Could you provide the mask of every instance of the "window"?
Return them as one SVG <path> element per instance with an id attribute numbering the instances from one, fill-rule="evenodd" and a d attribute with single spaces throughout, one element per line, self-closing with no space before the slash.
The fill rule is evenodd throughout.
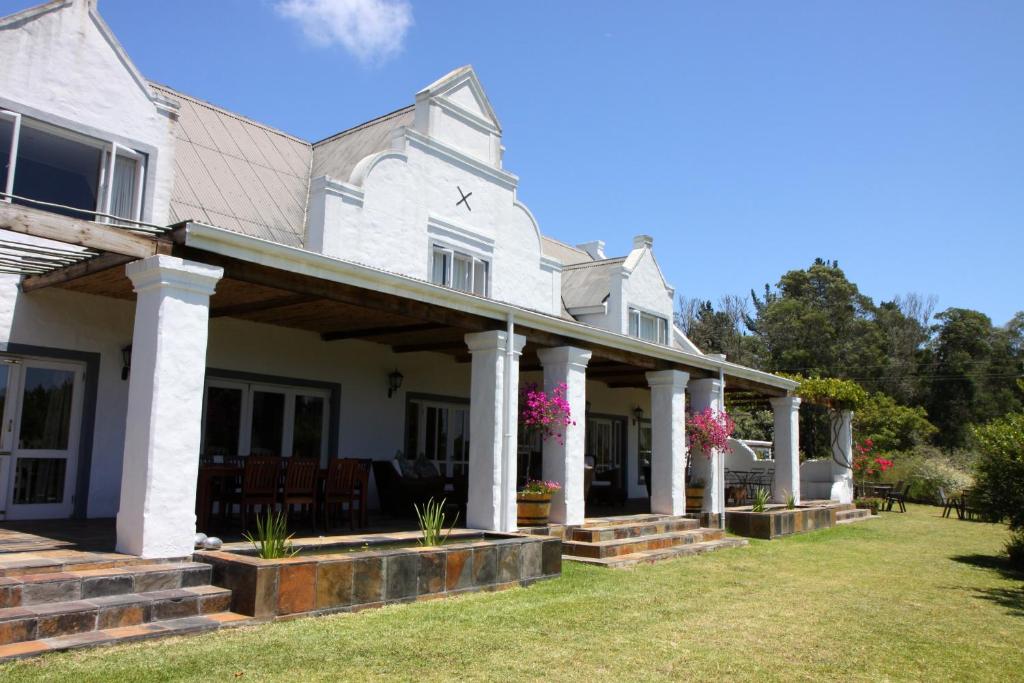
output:
<path id="1" fill-rule="evenodd" d="M 96 212 L 137 221 L 141 215 L 144 178 L 145 156 L 122 145 L 85 136 L 0 109 L 0 186 L 5 194 L 3 199 L 78 218 L 91 218 L 86 212 Z M 12 199 L 10 195 L 61 206 L 55 207 L 45 206 L 29 201 Z"/>
<path id="2" fill-rule="evenodd" d="M 629 308 L 629 335 L 647 341 L 663 344 L 668 344 L 668 328 L 667 319 L 631 308 Z"/>
<path id="3" fill-rule="evenodd" d="M 431 282 L 458 290 L 475 294 L 481 296 L 487 296 L 489 289 L 489 263 L 483 259 L 439 245 L 434 245 L 432 252 Z"/>
<path id="4" fill-rule="evenodd" d="M 642 419 L 638 421 L 638 460 L 639 464 L 636 484 L 645 485 L 645 468 L 650 466 L 652 454 L 652 424 L 650 419 Z"/>
<path id="5" fill-rule="evenodd" d="M 413 460 L 421 456 L 435 463 L 440 473 L 445 476 L 459 476 L 468 474 L 469 446 L 469 404 L 455 399 L 447 400 L 439 399 L 411 398 L 408 403 L 406 417 L 406 457 Z"/>
<path id="6" fill-rule="evenodd" d="M 327 390 L 297 386 L 252 384 L 227 380 L 209 379 L 204 397 L 202 453 L 205 457 L 216 458 L 231 455 L 263 455 L 289 457 L 312 457 L 326 465 L 328 440 L 330 395 Z"/>

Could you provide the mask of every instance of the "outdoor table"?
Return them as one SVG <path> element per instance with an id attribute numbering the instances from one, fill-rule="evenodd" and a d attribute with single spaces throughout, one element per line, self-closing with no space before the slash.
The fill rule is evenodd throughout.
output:
<path id="1" fill-rule="evenodd" d="M 245 470 L 240 466 L 223 464 L 200 464 L 198 473 L 196 507 L 197 530 L 204 531 L 208 530 L 208 525 L 212 510 L 215 485 L 219 482 L 230 481 L 242 475 Z"/>

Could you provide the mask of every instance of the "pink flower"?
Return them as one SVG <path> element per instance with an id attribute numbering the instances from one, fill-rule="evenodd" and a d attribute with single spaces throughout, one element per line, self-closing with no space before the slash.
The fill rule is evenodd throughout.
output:
<path id="1" fill-rule="evenodd" d="M 724 411 L 716 411 L 709 408 L 702 411 L 690 417 L 686 424 L 686 431 L 691 449 L 698 448 L 709 458 L 714 450 L 725 451 L 729 450 L 728 441 L 735 428 L 735 424 L 729 415 Z"/>
<path id="2" fill-rule="evenodd" d="M 564 428 L 577 424 L 572 418 L 569 402 L 566 397 L 567 386 L 563 383 L 555 386 L 549 394 L 537 388 L 536 384 L 531 383 L 522 387 L 520 399 L 520 424 L 528 431 L 539 431 L 545 440 L 554 437 L 560 444 L 564 444 Z"/>

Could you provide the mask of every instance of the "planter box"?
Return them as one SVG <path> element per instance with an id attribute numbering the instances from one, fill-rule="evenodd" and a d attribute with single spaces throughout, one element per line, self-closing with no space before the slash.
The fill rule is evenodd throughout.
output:
<path id="1" fill-rule="evenodd" d="M 689 512 L 697 512 L 701 511 L 703 507 L 704 489 L 703 487 L 686 487 L 686 510 Z"/>
<path id="2" fill-rule="evenodd" d="M 725 516 L 726 528 L 732 533 L 742 536 L 769 540 L 777 537 L 832 527 L 836 525 L 836 515 L 841 506 L 803 507 L 799 506 L 790 511 L 783 506 L 775 506 L 763 512 L 753 512 L 749 508 L 727 509 Z"/>
<path id="3" fill-rule="evenodd" d="M 421 600 L 459 593 L 509 588 L 561 575 L 561 540 L 554 538 L 456 530 L 446 545 L 435 547 L 394 547 L 396 543 L 413 542 L 420 537 L 418 532 L 302 540 L 294 544 L 302 553 L 289 559 L 262 560 L 240 543 L 222 550 L 196 552 L 194 560 L 213 565 L 213 585 L 232 589 L 232 612 L 263 618 L 357 610 L 393 603 Z"/>

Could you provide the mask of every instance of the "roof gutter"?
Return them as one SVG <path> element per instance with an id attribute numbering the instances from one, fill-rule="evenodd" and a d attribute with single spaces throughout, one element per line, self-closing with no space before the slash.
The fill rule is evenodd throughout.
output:
<path id="1" fill-rule="evenodd" d="M 788 379 L 719 359 L 648 342 L 518 306 L 462 292 L 396 273 L 260 239 L 198 222 L 187 222 L 185 226 L 185 244 L 189 247 L 278 269 L 394 295 L 485 317 L 504 323 L 514 314 L 517 325 L 596 344 L 607 346 L 657 359 L 681 364 L 715 373 L 747 380 L 786 391 L 796 390 L 798 383 Z"/>

